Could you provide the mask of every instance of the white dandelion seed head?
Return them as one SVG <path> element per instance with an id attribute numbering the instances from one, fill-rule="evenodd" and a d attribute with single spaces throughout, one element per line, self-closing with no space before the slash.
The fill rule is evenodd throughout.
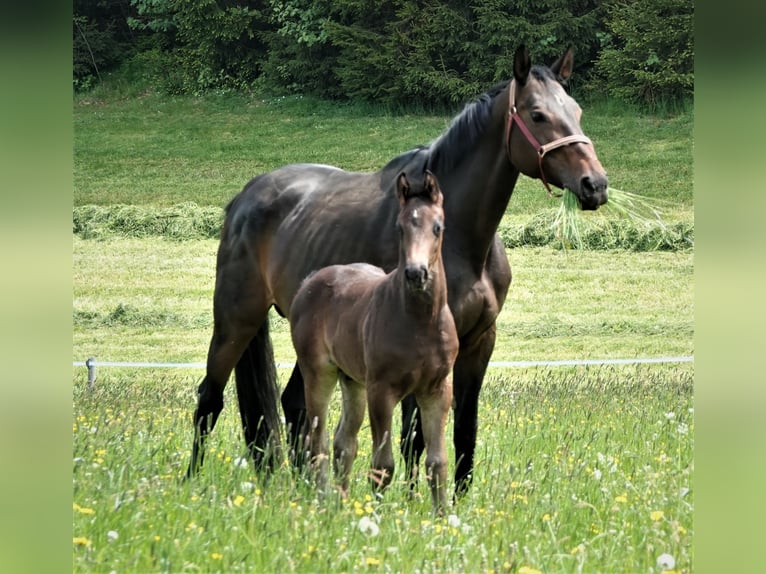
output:
<path id="1" fill-rule="evenodd" d="M 248 459 L 244 457 L 236 457 L 233 461 L 234 466 L 240 468 L 248 468 L 249 464 Z"/>
<path id="2" fill-rule="evenodd" d="M 380 529 L 376 522 L 367 516 L 362 516 L 358 523 L 358 527 L 361 532 L 368 535 L 373 537 L 379 535 Z"/>
<path id="3" fill-rule="evenodd" d="M 457 528 L 460 526 L 461 522 L 459 518 L 456 514 L 450 514 L 447 519 L 447 522 L 450 527 Z"/>
<path id="4" fill-rule="evenodd" d="M 601 480 L 602 476 L 602 473 L 600 469 L 596 468 L 595 470 L 594 468 L 593 475 L 594 479 L 597 481 Z"/>
<path id="5" fill-rule="evenodd" d="M 666 570 L 672 570 L 675 566 L 675 560 L 671 554 L 664 553 L 657 557 L 657 565 L 659 569 Z"/>
<path id="6" fill-rule="evenodd" d="M 107 538 L 109 542 L 117 541 L 116 540 L 120 537 L 119 536 L 118 532 L 114 530 L 111 530 L 107 532 Z"/>
<path id="7" fill-rule="evenodd" d="M 240 483 L 240 488 L 245 492 L 254 490 L 255 484 L 249 481 L 244 481 Z"/>
<path id="8" fill-rule="evenodd" d="M 669 412 L 665 413 L 665 418 L 668 420 L 675 418 L 675 413 L 671 411 L 672 412 Z"/>

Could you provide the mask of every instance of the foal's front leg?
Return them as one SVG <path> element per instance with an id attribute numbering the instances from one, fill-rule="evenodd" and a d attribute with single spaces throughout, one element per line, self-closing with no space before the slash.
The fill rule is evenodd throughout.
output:
<path id="1" fill-rule="evenodd" d="M 443 515 L 446 503 L 447 461 L 445 431 L 447 420 L 452 402 L 452 382 L 448 376 L 438 387 L 418 392 L 416 396 L 422 415 L 423 430 L 427 453 L 426 460 L 426 470 L 431 492 L 434 512 L 438 515 Z"/>
<path id="2" fill-rule="evenodd" d="M 391 482 L 395 466 L 392 449 L 392 438 L 391 433 L 393 409 L 398 401 L 389 385 L 380 381 L 369 381 L 367 391 L 373 450 L 372 467 L 370 479 L 374 491 L 384 490 Z"/>

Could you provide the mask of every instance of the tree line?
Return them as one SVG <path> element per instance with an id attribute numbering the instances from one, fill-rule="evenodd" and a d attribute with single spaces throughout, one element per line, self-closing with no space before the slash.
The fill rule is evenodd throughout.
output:
<path id="1" fill-rule="evenodd" d="M 73 88 L 85 92 L 115 69 L 168 94 L 199 93 L 214 90 L 248 90 L 260 88 L 283 94 L 300 93 L 333 99 L 352 99 L 407 106 L 440 106 L 466 101 L 495 83 L 511 77 L 514 50 L 521 42 L 528 46 L 535 62 L 550 63 L 570 45 L 576 53 L 575 87 L 580 95 L 606 94 L 624 101 L 654 106 L 661 102 L 686 100 L 693 96 L 693 0 L 681 0 L 309 0 L 73 0 Z"/>

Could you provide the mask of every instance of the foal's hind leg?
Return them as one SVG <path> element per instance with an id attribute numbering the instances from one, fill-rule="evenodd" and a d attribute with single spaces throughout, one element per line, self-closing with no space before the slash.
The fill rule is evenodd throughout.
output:
<path id="1" fill-rule="evenodd" d="M 358 452 L 358 434 L 364 419 L 366 407 L 366 390 L 364 384 L 348 378 L 345 374 L 341 374 L 342 404 L 341 417 L 335 433 L 333 449 L 334 467 L 336 479 L 341 489 L 341 494 L 345 497 L 348 493 L 350 478 L 350 473 Z"/>
<path id="2" fill-rule="evenodd" d="M 322 362 L 322 364 L 317 363 L 316 367 L 305 364 L 304 381 L 307 411 L 307 420 L 308 432 L 305 445 L 309 448 L 309 464 L 318 489 L 322 493 L 326 492 L 329 451 L 327 425 L 328 409 L 337 380 L 338 374 L 337 369 L 332 365 Z"/>
<path id="3" fill-rule="evenodd" d="M 284 414 L 290 458 L 299 469 L 303 462 L 303 458 L 300 454 L 303 449 L 301 442 L 306 419 L 306 407 L 303 376 L 298 365 L 296 364 L 286 385 L 281 396 L 281 403 Z"/>
<path id="4" fill-rule="evenodd" d="M 425 448 L 425 443 L 423 437 L 423 433 L 421 413 L 417 407 L 417 403 L 414 395 L 408 395 L 401 401 L 402 422 L 400 451 L 405 462 L 406 474 L 409 482 L 410 490 L 413 491 L 417 488 L 418 468 L 420 458 Z"/>

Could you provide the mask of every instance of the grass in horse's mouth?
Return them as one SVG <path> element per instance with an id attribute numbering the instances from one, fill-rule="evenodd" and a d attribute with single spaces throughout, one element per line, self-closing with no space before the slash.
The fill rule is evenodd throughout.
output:
<path id="1" fill-rule="evenodd" d="M 620 216 L 629 220 L 636 225 L 645 225 L 650 224 L 664 226 L 661 217 L 661 211 L 656 200 L 640 195 L 610 187 L 608 191 L 608 202 L 598 211 L 615 212 Z M 583 226 L 586 217 L 581 209 L 579 200 L 575 193 L 568 189 L 564 189 L 560 205 L 553 220 L 552 227 L 556 236 L 561 242 L 565 249 L 575 248 L 583 249 Z"/>

